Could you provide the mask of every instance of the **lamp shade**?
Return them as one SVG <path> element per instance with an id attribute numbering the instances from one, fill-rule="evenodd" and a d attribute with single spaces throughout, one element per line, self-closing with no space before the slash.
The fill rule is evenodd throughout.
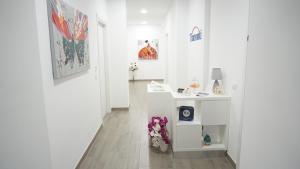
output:
<path id="1" fill-rule="evenodd" d="M 222 75 L 221 68 L 214 68 L 213 67 L 211 76 L 212 80 L 222 80 Z"/>

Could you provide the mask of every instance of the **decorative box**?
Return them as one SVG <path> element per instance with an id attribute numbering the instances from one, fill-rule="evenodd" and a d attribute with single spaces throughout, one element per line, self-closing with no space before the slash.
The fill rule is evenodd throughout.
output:
<path id="1" fill-rule="evenodd" d="M 194 117 L 194 108 L 191 106 L 180 106 L 179 109 L 179 120 L 184 121 L 192 121 Z"/>

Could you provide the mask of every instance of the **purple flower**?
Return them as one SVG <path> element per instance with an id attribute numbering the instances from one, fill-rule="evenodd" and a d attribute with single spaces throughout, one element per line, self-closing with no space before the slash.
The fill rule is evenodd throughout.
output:
<path id="1" fill-rule="evenodd" d="M 168 121 L 167 117 L 163 117 L 163 118 L 157 116 L 153 116 L 151 119 L 151 120 L 148 124 L 148 132 L 149 136 L 150 134 L 154 129 L 157 124 L 159 124 L 160 128 L 159 131 L 155 131 L 159 133 L 166 144 L 170 144 L 170 141 L 168 136 L 168 132 L 166 126 L 166 125 L 168 122 Z"/>

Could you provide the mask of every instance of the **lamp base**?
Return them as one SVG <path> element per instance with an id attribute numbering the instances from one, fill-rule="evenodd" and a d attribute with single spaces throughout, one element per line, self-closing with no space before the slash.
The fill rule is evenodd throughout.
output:
<path id="1" fill-rule="evenodd" d="M 220 90 L 220 85 L 218 80 L 215 80 L 213 87 L 213 93 L 216 94 L 222 94 L 218 91 Z"/>

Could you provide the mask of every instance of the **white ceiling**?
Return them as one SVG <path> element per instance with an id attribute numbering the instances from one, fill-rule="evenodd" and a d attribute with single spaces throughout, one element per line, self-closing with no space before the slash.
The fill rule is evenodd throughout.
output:
<path id="1" fill-rule="evenodd" d="M 141 24 L 141 22 L 145 21 L 149 24 L 161 24 L 164 20 L 172 0 L 127 0 L 127 18 L 128 24 Z M 147 9 L 148 13 L 144 14 L 140 13 L 141 8 L 142 9 Z"/>

